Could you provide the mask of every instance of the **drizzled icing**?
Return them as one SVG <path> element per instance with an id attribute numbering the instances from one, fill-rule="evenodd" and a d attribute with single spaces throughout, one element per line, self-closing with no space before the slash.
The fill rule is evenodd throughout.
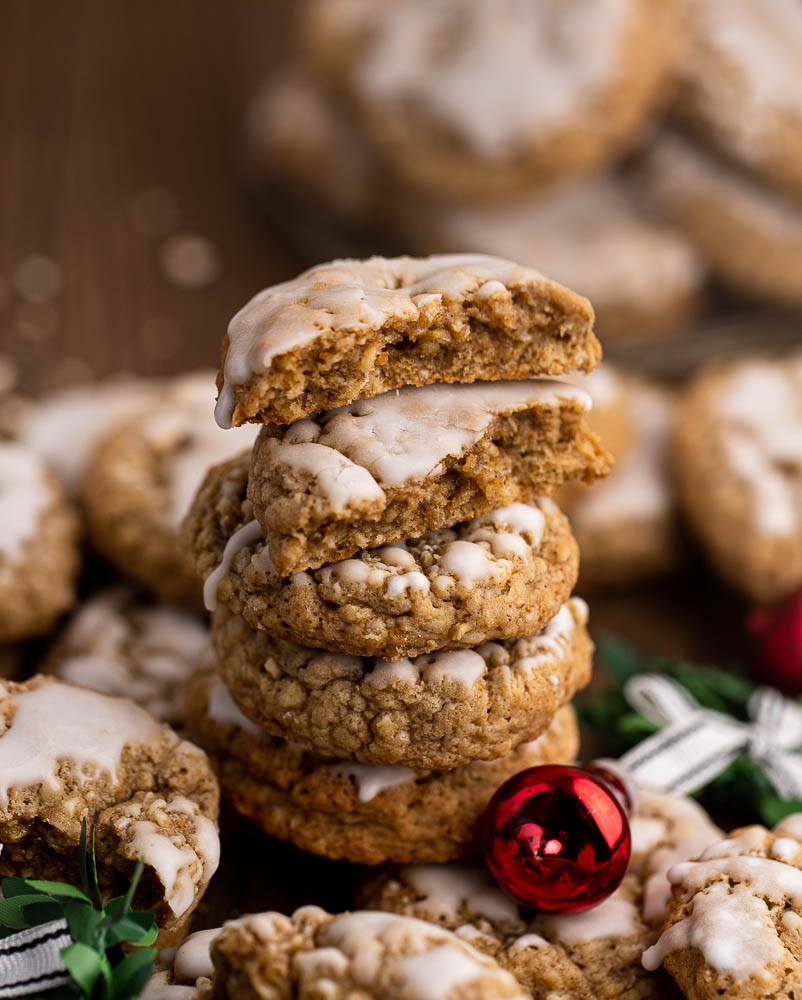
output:
<path id="1" fill-rule="evenodd" d="M 214 824 L 201 813 L 196 803 L 179 795 L 167 801 L 158 798 L 145 809 L 139 802 L 130 803 L 111 822 L 131 851 L 153 869 L 163 886 L 165 901 L 176 916 L 182 916 L 194 902 L 198 887 L 208 882 L 218 866 L 220 849 L 219 839 Z M 194 839 L 191 843 L 181 832 L 170 832 L 169 826 L 176 814 L 187 818 L 192 826 Z"/>
<path id="2" fill-rule="evenodd" d="M 420 259 L 405 257 L 391 259 L 375 258 L 366 261 L 340 260 L 310 269 L 290 281 L 264 289 L 233 317 L 228 329 L 229 342 L 223 369 L 223 385 L 214 414 L 220 427 L 231 427 L 236 403 L 236 389 L 268 370 L 275 357 L 307 344 L 326 333 L 339 330 L 360 331 L 379 330 L 392 324 L 402 328 L 425 327 L 442 318 L 443 305 L 470 296 L 499 295 L 510 284 L 525 284 L 538 291 L 548 283 L 542 275 L 506 260 L 481 254 L 439 255 Z"/>
<path id="3" fill-rule="evenodd" d="M 399 872 L 400 879 L 422 897 L 415 907 L 426 919 L 456 921 L 463 912 L 471 919 L 482 918 L 492 921 L 517 921 L 519 917 L 518 905 L 497 888 L 488 875 L 483 869 L 451 864 L 447 865 L 404 865 Z"/>
<path id="4" fill-rule="evenodd" d="M 64 791 L 64 779 L 59 773 L 59 764 L 70 764 L 70 779 L 80 787 L 101 779 L 113 784 L 117 781 L 122 752 L 126 745 L 140 745 L 159 739 L 165 730 L 147 713 L 129 701 L 74 687 L 46 678 L 40 678 L 30 687 L 18 693 L 12 693 L 7 685 L 0 681 L 0 698 L 10 700 L 14 710 L 8 727 L 0 736 L 0 810 L 8 807 L 10 791 L 42 786 L 57 794 Z"/>
<path id="5" fill-rule="evenodd" d="M 0 564 L 6 563 L 8 569 L 22 557 L 24 544 L 37 534 L 40 520 L 51 498 L 51 492 L 47 482 L 44 465 L 36 453 L 19 444 L 0 442 Z"/>
<path id="6" fill-rule="evenodd" d="M 220 928 L 212 928 L 195 932 L 187 937 L 177 950 L 173 962 L 173 969 L 176 979 L 186 981 L 196 980 L 205 977 L 211 977 L 213 973 L 213 965 L 210 952 L 210 946 L 212 942 L 220 933 Z"/>
<path id="7" fill-rule="evenodd" d="M 802 477 L 802 405 L 799 398 L 802 385 L 802 356 L 783 364 L 755 361 L 740 365 L 716 398 L 717 409 L 726 424 L 721 433 L 726 452 L 735 472 L 749 486 L 755 524 L 760 532 L 774 536 L 794 534 L 800 523 L 800 489 L 791 476 Z"/>
<path id="8" fill-rule="evenodd" d="M 357 23 L 369 38 L 354 64 L 355 83 L 367 102 L 386 102 L 385 110 L 414 107 L 476 153 L 492 159 L 509 156 L 544 138 L 543 131 L 587 113 L 601 86 L 611 85 L 618 66 L 616 58 L 630 6 L 625 0 L 598 0 L 567 5 L 556 0 L 533 4 L 522 0 L 444 0 L 440 2 L 374 6 L 367 0 L 341 0 L 333 5 L 331 16 L 347 25 Z"/>
<path id="9" fill-rule="evenodd" d="M 545 528 L 545 512 L 554 510 L 549 500 L 541 500 L 533 504 L 516 503 L 451 529 L 442 529 L 428 533 L 419 540 L 397 543 L 361 553 L 358 557 L 331 564 L 317 572 L 322 586 L 364 585 L 382 590 L 391 598 L 410 591 L 429 593 L 431 589 L 440 597 L 450 596 L 454 586 L 470 589 L 475 583 L 506 580 L 517 565 L 531 559 L 541 542 Z M 292 580 L 297 585 L 303 585 L 310 577 L 302 573 Z"/>
<path id="10" fill-rule="evenodd" d="M 298 970 L 301 975 L 300 993 L 304 992 L 304 979 L 320 979 L 322 968 L 328 967 L 343 976 L 347 972 L 357 986 L 367 991 L 381 978 L 393 983 L 399 995 L 416 1000 L 445 1000 L 460 985 L 477 995 L 489 995 L 522 996 L 512 976 L 450 932 L 418 919 L 387 913 L 358 911 L 339 916 L 321 928 L 317 935 L 318 950 L 312 951 Z M 334 949 L 345 961 L 332 954 Z"/>
<path id="11" fill-rule="evenodd" d="M 385 790 L 414 782 L 418 776 L 417 772 L 407 767 L 384 765 L 373 765 L 351 761 L 342 761 L 328 766 L 331 773 L 352 777 L 356 783 L 359 801 L 364 803 L 370 801 Z"/>
<path id="12" fill-rule="evenodd" d="M 243 731 L 256 738 L 261 738 L 263 732 L 253 722 L 244 715 L 234 701 L 226 685 L 220 679 L 215 679 L 210 690 L 207 705 L 207 711 L 211 719 L 217 724 L 224 727 L 232 727 Z"/>
<path id="13" fill-rule="evenodd" d="M 551 379 L 445 385 L 437 384 L 391 391 L 323 414 L 318 423 L 310 419 L 299 420 L 285 431 L 281 439 L 265 439 L 271 466 L 285 466 L 293 472 L 326 476 L 317 489 L 341 510 L 351 506 L 369 511 L 378 499 L 377 490 L 396 488 L 442 474 L 445 459 L 462 454 L 480 440 L 495 416 L 514 413 L 540 406 L 557 406 L 561 400 L 572 400 L 585 409 L 590 409 L 590 398 L 581 388 Z M 337 470 L 333 484 L 329 480 L 331 455 L 347 463 Z M 357 478 L 354 466 L 369 473 L 369 479 Z M 308 450 L 313 443 L 316 449 L 313 457 Z"/>
<path id="14" fill-rule="evenodd" d="M 627 402 L 635 437 L 629 449 L 616 463 L 610 474 L 593 489 L 582 494 L 571 509 L 571 520 L 579 528 L 591 529 L 599 525 L 619 523 L 625 520 L 648 519 L 664 516 L 670 509 L 672 498 L 667 451 L 671 419 L 669 397 L 661 391 L 644 385 L 633 384 L 629 387 Z"/>
<path id="15" fill-rule="evenodd" d="M 238 552 L 245 547 L 263 539 L 262 529 L 258 521 L 251 520 L 239 528 L 227 541 L 222 556 L 221 561 L 215 569 L 211 571 L 204 581 L 203 590 L 204 605 L 210 613 L 217 609 L 217 591 L 220 583 L 228 572 L 232 561 Z"/>
<path id="16" fill-rule="evenodd" d="M 545 925 L 556 940 L 569 945 L 580 944 L 600 938 L 623 938 L 635 936 L 641 933 L 642 927 L 637 906 L 617 892 L 592 909 L 578 913 L 546 917 Z"/>

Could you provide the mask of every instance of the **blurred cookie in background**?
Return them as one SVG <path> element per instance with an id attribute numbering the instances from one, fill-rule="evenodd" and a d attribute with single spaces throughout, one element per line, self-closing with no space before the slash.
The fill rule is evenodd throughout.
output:
<path id="1" fill-rule="evenodd" d="M 246 168 L 252 184 L 259 188 L 278 185 L 342 221 L 353 224 L 365 224 L 375 221 L 375 213 L 379 208 L 386 181 L 376 156 L 351 116 L 332 93 L 324 88 L 300 67 L 285 67 L 264 83 L 247 106 L 244 127 Z"/>
<path id="2" fill-rule="evenodd" d="M 620 343 L 684 332 L 697 309 L 705 273 L 700 257 L 681 233 L 647 218 L 638 209 L 623 183 L 609 175 L 592 178 L 571 179 L 554 184 L 539 194 L 491 204 L 467 206 L 451 202 L 420 202 L 413 208 L 403 203 L 395 224 L 418 253 L 447 252 L 480 248 L 535 268 L 589 297 L 596 313 L 596 329 L 603 343 Z"/>
<path id="3" fill-rule="evenodd" d="M 611 384 L 618 388 L 620 404 L 628 415 L 631 434 L 628 446 L 616 455 L 616 463 L 608 477 L 591 490 L 574 485 L 559 496 L 560 502 L 569 518 L 581 552 L 579 590 L 584 591 L 603 586 L 625 586 L 665 574 L 675 569 L 682 560 L 683 549 L 679 532 L 677 505 L 670 471 L 669 450 L 673 397 L 668 390 L 606 367 Z"/>
<path id="4" fill-rule="evenodd" d="M 802 307 L 802 201 L 778 193 L 746 173 L 677 134 L 665 132 L 657 137 L 644 158 L 641 174 L 645 198 L 670 221 L 679 226 L 697 247 L 716 276 L 736 293 L 790 306 Z"/>
<path id="5" fill-rule="evenodd" d="M 212 412 L 216 390 L 213 372 L 198 372 L 167 381 L 163 392 L 152 405 L 112 431 L 98 445 L 89 462 L 82 489 L 89 539 L 99 552 L 126 577 L 137 582 L 164 601 L 201 610 L 201 585 L 190 564 L 189 554 L 180 549 L 178 534 L 181 522 L 208 468 L 251 445 L 258 428 L 251 426 L 232 431 L 222 431 L 213 420 Z"/>
<path id="6" fill-rule="evenodd" d="M 745 358 L 704 370 L 693 378 L 679 404 L 673 449 L 674 471 L 684 513 L 719 575 L 754 601 L 769 603 L 786 597 L 802 583 L 802 353 L 783 359 Z"/>
<path id="7" fill-rule="evenodd" d="M 42 669 L 74 684 L 93 688 L 104 693 L 130 698 L 161 721 L 180 726 L 184 723 L 184 689 L 188 676 L 208 642 L 208 631 L 201 620 L 178 609 L 148 601 L 123 585 L 98 592 L 79 608 L 51 650 Z"/>
<path id="8" fill-rule="evenodd" d="M 679 89 L 671 111 L 675 117 L 726 156 L 748 168 L 770 186 L 802 198 L 802 5 L 796 0 L 694 0 L 685 6 L 682 34 L 682 57 L 678 62 Z"/>
<path id="9" fill-rule="evenodd" d="M 79 546 L 79 520 L 59 481 L 35 451 L 18 442 L 0 441 L 0 643 L 4 644 L 43 634 L 75 600 L 75 581 L 80 565 Z"/>
<path id="10" fill-rule="evenodd" d="M 326 85 L 337 91 L 382 155 L 389 170 L 422 190 L 473 199 L 513 194 L 570 172 L 586 171 L 611 160 L 634 144 L 644 122 L 665 95 L 675 53 L 677 4 L 634 0 L 552 0 L 535 4 L 525 0 L 399 0 L 378 4 L 371 0 L 307 0 L 300 23 L 301 58 Z"/>

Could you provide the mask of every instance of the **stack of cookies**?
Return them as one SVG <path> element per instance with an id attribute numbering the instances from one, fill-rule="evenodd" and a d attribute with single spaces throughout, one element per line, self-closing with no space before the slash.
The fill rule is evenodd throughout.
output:
<path id="1" fill-rule="evenodd" d="M 263 423 L 253 451 L 210 469 L 183 526 L 184 542 L 193 555 L 213 617 L 212 652 L 189 686 L 188 727 L 214 759 L 228 801 L 269 833 L 312 852 L 364 863 L 448 860 L 465 854 L 483 809 L 500 782 L 530 765 L 573 759 L 578 741 L 570 698 L 589 680 L 592 654 L 585 603 L 570 596 L 578 573 L 578 551 L 567 520 L 549 497 L 567 480 L 590 481 L 607 473 L 610 459 L 584 418 L 591 401 L 583 389 L 552 377 L 595 369 L 601 356 L 589 301 L 527 268 L 492 256 L 462 255 L 333 262 L 261 292 L 233 319 L 225 343 L 216 418 L 225 427 L 251 421 Z"/>

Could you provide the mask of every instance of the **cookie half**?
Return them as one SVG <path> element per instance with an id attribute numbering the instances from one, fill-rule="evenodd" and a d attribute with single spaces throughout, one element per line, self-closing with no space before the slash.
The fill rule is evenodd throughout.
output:
<path id="1" fill-rule="evenodd" d="M 579 387 L 547 379 L 457 385 L 433 385 L 392 392 L 280 428 L 269 424 L 261 431 L 253 450 L 247 493 L 266 539 L 275 569 L 282 576 L 348 558 L 360 549 L 375 548 L 489 513 L 496 508 L 549 495 L 566 480 L 591 481 L 607 473 L 611 459 L 584 419 L 591 400 Z"/>
<path id="2" fill-rule="evenodd" d="M 359 863 L 445 861 L 471 854 L 479 820 L 492 794 L 504 781 L 525 768 L 546 763 L 571 762 L 579 746 L 575 711 L 568 705 L 560 709 L 541 736 L 492 761 L 471 763 L 449 771 L 424 771 L 396 766 L 372 765 L 324 757 L 262 732 L 241 713 L 211 664 L 195 673 L 187 689 L 189 735 L 211 755 L 224 795 L 238 812 L 254 820 L 265 832 L 309 852 Z"/>
<path id="3" fill-rule="evenodd" d="M 680 227 L 699 250 L 712 270 L 724 283 L 742 294 L 796 307 L 802 305 L 802 199 L 784 196 L 677 135 L 666 133 L 656 139 L 645 160 L 642 173 L 647 196 L 666 217 Z"/>
<path id="4" fill-rule="evenodd" d="M 44 633 L 75 600 L 74 585 L 80 562 L 78 546 L 79 520 L 61 485 L 36 453 L 22 444 L 0 441 L 0 644 Z"/>
<path id="5" fill-rule="evenodd" d="M 181 726 L 184 719 L 184 687 L 188 676 L 208 641 L 208 630 L 199 619 L 176 608 L 150 603 L 126 587 L 115 587 L 96 593 L 79 608 L 47 656 L 42 672 L 54 674 L 64 680 L 113 695 L 130 698 L 162 721 Z"/>
<path id="6" fill-rule="evenodd" d="M 216 417 L 222 428 L 252 420 L 281 424 L 407 385 L 515 378 L 593 370 L 601 359 L 601 348 L 593 333 L 593 311 L 589 301 L 532 270 L 500 258 L 477 254 L 336 261 L 310 269 L 292 280 L 263 290 L 232 319 L 224 343 Z"/>
<path id="7" fill-rule="evenodd" d="M 793 997 L 802 976 L 802 813 L 783 819 L 772 832 L 759 825 L 743 828 L 703 850 L 697 860 L 676 864 L 668 874 L 674 890 L 660 940 L 643 954 L 643 965 L 648 969 L 667 968 L 688 1000 L 740 1000 L 745 997 L 779 998 Z"/>
<path id="8" fill-rule="evenodd" d="M 214 391 L 214 374 L 199 372 L 172 380 L 153 405 L 116 428 L 95 449 L 84 478 L 82 496 L 90 539 L 97 549 L 127 577 L 136 581 L 164 600 L 195 608 L 201 607 L 200 588 L 190 561 L 177 542 L 179 527 L 209 466 L 226 459 L 251 443 L 254 433 L 250 427 L 227 435 L 214 424 L 211 413 Z"/>
<path id="9" fill-rule="evenodd" d="M 491 760 L 542 734 L 555 714 L 590 678 L 592 645 L 586 630 L 587 607 L 581 599 L 571 598 L 540 633 L 525 639 L 488 642 L 474 650 L 443 651 L 393 662 L 310 649 L 254 630 L 222 606 L 214 613 L 212 637 L 221 675 L 243 713 L 268 732 L 323 754 L 375 764 L 394 764 L 417 769 L 449 769 L 477 760 Z"/>
<path id="10" fill-rule="evenodd" d="M 438 649 L 476 646 L 489 639 L 528 636 L 542 628 L 570 596 L 578 571 L 578 554 L 567 520 L 552 501 L 541 499 L 529 504 L 517 503 L 468 522 L 374 550 L 360 551 L 351 559 L 282 578 L 275 572 L 258 525 L 253 522 L 250 502 L 244 497 L 250 456 L 245 455 L 210 470 L 184 531 L 205 586 L 208 609 L 213 610 L 218 600 L 253 626 L 279 638 L 332 651 L 397 659 Z"/>
<path id="11" fill-rule="evenodd" d="M 204 753 L 128 700 L 107 696 L 42 675 L 22 684 L 0 682 L 0 875 L 79 882 L 77 852 L 83 819 L 94 832 L 101 890 L 109 898 L 124 892 L 139 856 L 145 860 L 145 870 L 137 898 L 137 908 L 154 910 L 164 944 L 182 935 L 187 919 L 203 895 L 220 857 L 217 829 L 218 785 Z"/>
<path id="12" fill-rule="evenodd" d="M 680 404 L 674 440 L 674 471 L 683 510 L 716 569 L 725 579 L 753 600 L 767 603 L 784 598 L 802 584 L 802 356 L 794 355 L 784 360 L 749 358 L 702 372 L 690 384 Z"/>

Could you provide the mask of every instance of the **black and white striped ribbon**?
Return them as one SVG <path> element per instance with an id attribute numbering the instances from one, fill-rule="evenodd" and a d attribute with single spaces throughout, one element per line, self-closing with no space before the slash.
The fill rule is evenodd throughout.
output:
<path id="1" fill-rule="evenodd" d="M 22 997 L 38 994 L 69 982 L 71 978 L 61 958 L 60 951 L 73 943 L 64 918 L 21 931 L 0 940 L 0 1000 Z"/>
<path id="2" fill-rule="evenodd" d="M 645 674 L 632 677 L 624 687 L 625 698 L 638 712 L 663 728 L 624 755 L 619 762 L 642 786 L 658 791 L 689 793 L 704 787 L 740 755 L 747 755 L 759 764 L 779 795 L 787 799 L 802 798 L 802 711 L 798 705 L 772 688 L 760 688 L 751 696 L 747 709 L 750 721 L 744 722 L 702 707 L 681 685 L 664 675 Z"/>

